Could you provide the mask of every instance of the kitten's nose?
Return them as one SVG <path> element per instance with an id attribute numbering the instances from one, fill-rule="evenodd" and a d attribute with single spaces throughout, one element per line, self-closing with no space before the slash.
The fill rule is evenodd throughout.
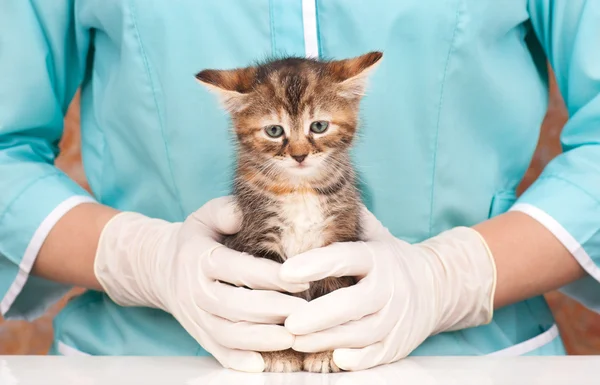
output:
<path id="1" fill-rule="evenodd" d="M 290 156 L 298 162 L 298 163 L 302 163 L 305 158 L 306 158 L 308 154 L 303 154 L 301 155 L 292 155 Z"/>

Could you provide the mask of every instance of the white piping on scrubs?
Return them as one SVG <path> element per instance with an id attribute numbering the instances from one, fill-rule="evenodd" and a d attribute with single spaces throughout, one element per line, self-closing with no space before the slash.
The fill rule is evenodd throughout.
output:
<path id="1" fill-rule="evenodd" d="M 57 346 L 57 350 L 61 355 L 68 356 L 90 356 L 90 354 L 83 352 L 64 343 L 60 341 L 58 341 Z"/>
<path id="2" fill-rule="evenodd" d="M 39 252 L 46 238 L 53 227 L 69 210 L 78 205 L 84 203 L 93 203 L 97 201 L 88 196 L 72 196 L 61 203 L 45 218 L 35 232 L 28 245 L 19 266 L 19 270 L 15 279 L 0 302 L 0 314 L 4 315 L 8 311 L 15 300 L 24 287 L 32 267 Z"/>
<path id="3" fill-rule="evenodd" d="M 488 356 L 518 356 L 523 355 L 529 353 L 550 343 L 554 341 L 559 335 L 559 331 L 558 327 L 555 323 L 551 328 L 535 337 L 507 348 L 488 354 Z"/>
<path id="4" fill-rule="evenodd" d="M 304 35 L 305 49 L 305 54 L 307 58 L 319 58 L 319 51 L 317 27 L 316 0 L 302 0 L 302 11 Z"/>
<path id="5" fill-rule="evenodd" d="M 542 210 L 530 204 L 520 203 L 515 205 L 509 210 L 523 212 L 539 222 L 544 226 L 562 243 L 578 262 L 587 273 L 600 283 L 600 269 L 577 240 L 558 222 L 548 214 Z"/>

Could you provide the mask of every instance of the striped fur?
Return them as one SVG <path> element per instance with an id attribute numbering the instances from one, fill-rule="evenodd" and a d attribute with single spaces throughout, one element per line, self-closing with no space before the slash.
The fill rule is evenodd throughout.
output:
<path id="1" fill-rule="evenodd" d="M 383 55 L 378 51 L 355 58 L 336 61 L 322 61 L 298 58 L 274 60 L 244 68 L 228 70 L 204 70 L 196 75 L 198 80 L 219 95 L 224 107 L 231 115 L 238 146 L 236 175 L 233 188 L 233 193 L 242 212 L 243 224 L 240 232 L 224 239 L 224 244 L 233 249 L 280 262 L 311 249 L 325 246 L 335 242 L 356 241 L 361 239 L 359 220 L 360 197 L 349 153 L 357 130 L 359 103 L 365 88 L 366 76 Z M 297 295 L 310 300 L 354 283 L 353 277 L 340 277 L 311 283 L 310 289 Z M 288 361 L 282 362 L 287 353 L 278 352 L 277 356 L 264 354 L 268 369 L 279 371 L 299 370 L 292 362 L 298 362 L 298 353 L 288 352 Z M 332 362 L 314 364 L 316 359 L 331 358 L 330 353 L 304 357 L 305 370 L 333 371 L 338 370 Z M 315 122 L 327 122 L 327 130 L 321 133 L 313 132 L 310 125 Z M 281 136 L 271 138 L 265 130 L 274 126 L 281 126 Z"/>

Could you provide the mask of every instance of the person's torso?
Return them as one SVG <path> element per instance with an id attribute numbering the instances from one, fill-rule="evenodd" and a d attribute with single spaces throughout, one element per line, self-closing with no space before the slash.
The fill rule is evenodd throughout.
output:
<path id="1" fill-rule="evenodd" d="M 500 2 L 493 0 L 383 0 L 371 1 L 347 0 L 230 0 L 210 1 L 106 0 L 77 2 L 77 28 L 90 31 L 93 48 L 83 85 L 81 104 L 82 154 L 89 184 L 98 200 L 108 205 L 174 221 L 182 220 L 209 199 L 230 194 L 235 152 L 229 123 L 217 100 L 195 81 L 194 74 L 205 68 L 242 67 L 269 56 L 318 54 L 323 58 L 341 59 L 379 49 L 385 53 L 381 64 L 372 75 L 362 105 L 360 134 L 353 153 L 365 204 L 397 237 L 415 243 L 456 225 L 472 225 L 507 210 L 516 198 L 516 189 L 528 167 L 546 109 L 547 96 L 545 62 L 530 42 L 526 1 Z M 57 320 L 57 341 L 90 354 L 156 354 L 191 355 L 205 353 L 170 316 L 152 309 L 122 309 L 97 293 L 89 293 L 71 303 Z M 498 311 L 492 325 L 431 337 L 413 354 L 489 354 L 532 339 L 537 343 L 557 334 L 552 316 L 542 298 L 536 298 Z M 562 352 L 562 344 L 554 342 L 552 353 Z"/>

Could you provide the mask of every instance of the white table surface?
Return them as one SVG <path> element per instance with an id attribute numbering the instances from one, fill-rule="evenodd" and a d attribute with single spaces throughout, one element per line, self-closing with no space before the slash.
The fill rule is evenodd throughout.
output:
<path id="1" fill-rule="evenodd" d="M 45 356 L 0 356 L 0 385 L 111 385 L 121 384 L 210 385 L 410 385 L 414 384 L 425 385 L 472 385 L 520 385 L 555 385 L 575 385 L 600 384 L 600 356 L 532 357 L 493 358 L 489 357 L 423 357 L 409 358 L 397 363 L 360 372 L 329 374 L 295 373 L 287 374 L 249 374 L 223 369 L 212 358 L 176 357 L 67 357 Z"/>

